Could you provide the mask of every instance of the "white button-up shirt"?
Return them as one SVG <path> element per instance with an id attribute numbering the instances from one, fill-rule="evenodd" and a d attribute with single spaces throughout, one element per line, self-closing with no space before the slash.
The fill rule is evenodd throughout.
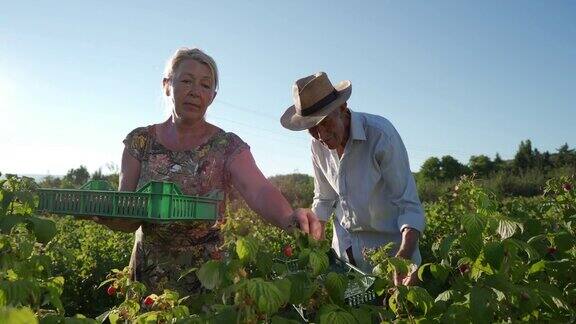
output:
<path id="1" fill-rule="evenodd" d="M 350 136 L 340 159 L 336 150 L 329 150 L 316 139 L 312 140 L 312 156 L 314 171 L 315 194 L 312 209 L 321 220 L 326 220 L 335 212 L 333 247 L 341 258 L 347 259 L 345 251 L 351 245 L 354 258 L 360 269 L 371 273 L 372 267 L 363 257 L 362 248 L 376 248 L 389 242 L 397 243 L 391 253 L 396 254 L 401 242 L 401 231 L 406 227 L 414 228 L 422 233 L 425 226 L 424 212 L 418 196 L 415 181 L 410 169 L 407 152 L 399 134 L 388 120 L 380 116 L 363 113 L 351 112 Z M 421 256 L 417 247 L 412 257 L 412 261 L 417 264 L 421 264 Z"/>

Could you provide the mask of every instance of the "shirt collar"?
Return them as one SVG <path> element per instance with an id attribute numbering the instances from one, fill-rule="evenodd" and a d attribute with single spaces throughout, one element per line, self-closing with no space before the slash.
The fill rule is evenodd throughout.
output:
<path id="1" fill-rule="evenodd" d="M 351 120 L 350 130 L 351 136 L 353 140 L 366 140 L 366 136 L 364 126 L 364 119 L 359 114 L 354 112 L 350 110 Z"/>

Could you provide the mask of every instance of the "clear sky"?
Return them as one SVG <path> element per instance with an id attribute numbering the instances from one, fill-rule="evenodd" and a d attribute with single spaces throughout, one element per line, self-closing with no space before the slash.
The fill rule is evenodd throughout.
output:
<path id="1" fill-rule="evenodd" d="M 576 147 L 576 1 L 186 1 L 5 1 L 0 13 L 0 172 L 59 175 L 82 164 L 92 172 L 110 162 L 119 164 L 125 135 L 135 127 L 161 122 L 165 117 L 160 88 L 162 72 L 166 59 L 180 46 L 198 46 L 214 57 L 221 72 L 221 89 L 206 118 L 225 130 L 235 132 L 249 144 L 260 168 L 266 176 L 296 172 L 311 173 L 308 133 L 287 131 L 279 125 L 279 117 L 292 102 L 291 85 L 296 79 L 318 71 L 326 71 L 334 83 L 349 78 L 354 87 L 349 106 L 354 110 L 383 115 L 396 126 L 408 149 L 412 170 L 417 171 L 425 158 L 450 154 L 465 164 L 471 155 L 500 153 L 503 158 L 512 158 L 520 141 L 528 138 L 540 151 L 554 151 L 565 142 Z"/>

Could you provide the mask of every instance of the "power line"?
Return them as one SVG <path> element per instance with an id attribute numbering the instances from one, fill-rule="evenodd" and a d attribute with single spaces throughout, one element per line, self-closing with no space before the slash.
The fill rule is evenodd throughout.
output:
<path id="1" fill-rule="evenodd" d="M 280 141 L 292 145 L 296 143 L 300 144 L 300 147 L 304 147 L 308 149 L 310 145 L 310 141 L 300 137 L 288 136 L 284 136 L 278 132 L 272 130 L 255 127 L 251 125 L 226 118 L 217 116 L 209 116 L 212 118 L 225 121 L 236 124 L 241 126 L 248 127 L 248 130 L 244 129 L 243 132 L 251 133 L 253 135 L 257 136 L 262 139 L 263 138 L 269 140 L 271 139 L 269 135 L 264 136 L 260 133 L 254 132 L 254 130 L 258 130 L 270 133 L 274 135 L 274 141 Z"/>
<path id="2" fill-rule="evenodd" d="M 239 110 L 243 112 L 247 112 L 252 113 L 256 115 L 270 119 L 275 121 L 279 121 L 279 117 L 269 114 L 253 109 L 244 107 L 237 105 L 224 101 L 217 99 L 219 100 L 215 100 L 216 102 L 221 103 L 232 108 Z"/>
<path id="3" fill-rule="evenodd" d="M 435 151 L 436 152 L 452 154 L 457 154 L 474 155 L 478 152 L 464 151 L 458 149 L 442 147 L 431 148 L 430 146 L 410 146 L 410 149 L 407 151 L 417 151 L 425 153 L 433 156 Z M 275 121 L 279 121 L 279 118 L 270 114 L 264 113 L 260 111 L 253 109 L 241 106 L 225 101 L 218 99 L 216 101 L 230 107 L 241 111 L 246 112 L 270 119 Z M 293 138 L 295 137 L 284 137 L 284 135 L 276 131 L 262 128 L 251 125 L 222 117 L 212 117 L 214 118 L 245 126 L 251 129 L 258 129 L 267 132 L 282 136 L 283 139 Z M 304 140 L 309 144 L 308 140 L 300 137 L 299 139 Z"/>

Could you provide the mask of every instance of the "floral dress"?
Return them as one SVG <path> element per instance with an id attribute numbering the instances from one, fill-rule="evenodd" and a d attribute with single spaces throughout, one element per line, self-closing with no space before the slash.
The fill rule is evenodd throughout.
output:
<path id="1" fill-rule="evenodd" d="M 130 263 L 133 279 L 142 282 L 154 293 L 161 293 L 165 288 L 176 290 L 185 295 L 192 294 L 199 291 L 201 285 L 195 275 L 191 274 L 179 279 L 183 272 L 199 265 L 208 260 L 222 242 L 219 229 L 223 219 L 226 198 L 231 188 L 230 162 L 240 152 L 250 147 L 236 135 L 220 130 L 205 143 L 192 150 L 184 151 L 171 151 L 157 141 L 153 125 L 135 129 L 127 135 L 124 143 L 130 154 L 141 162 L 141 168 L 138 189 L 150 181 L 169 181 L 178 185 L 184 194 L 204 196 L 216 190 L 224 193 L 224 201 L 219 204 L 219 219 L 215 221 L 201 221 L 158 223 L 144 223 L 137 231 Z"/>

